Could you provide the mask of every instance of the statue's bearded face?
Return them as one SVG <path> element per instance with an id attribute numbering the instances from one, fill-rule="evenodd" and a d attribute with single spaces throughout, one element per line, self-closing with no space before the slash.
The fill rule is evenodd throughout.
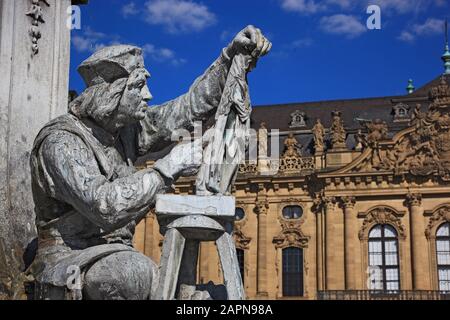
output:
<path id="1" fill-rule="evenodd" d="M 151 100 L 152 96 L 147 85 L 147 80 L 150 76 L 149 72 L 144 67 L 133 71 L 129 77 L 116 114 L 116 119 L 119 124 L 124 126 L 144 119 L 147 106 L 147 102 Z"/>

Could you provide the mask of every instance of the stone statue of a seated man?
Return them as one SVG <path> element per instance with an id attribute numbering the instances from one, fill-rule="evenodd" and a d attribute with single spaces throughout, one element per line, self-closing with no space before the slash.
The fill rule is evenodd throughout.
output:
<path id="1" fill-rule="evenodd" d="M 79 71 L 87 86 L 86 90 L 69 105 L 69 113 L 55 119 L 46 125 L 37 136 L 31 155 L 32 183 L 39 243 L 37 255 L 29 270 L 34 276 L 39 297 L 47 299 L 81 298 L 86 299 L 148 299 L 158 280 L 158 266 L 147 257 L 133 249 L 132 242 L 135 226 L 149 211 L 154 205 L 156 195 L 164 192 L 179 177 L 196 171 L 202 162 L 202 141 L 179 144 L 173 148 L 168 156 L 157 161 L 153 169 L 137 170 L 133 165 L 138 156 L 150 152 L 156 152 L 172 144 L 172 132 L 181 129 L 193 130 L 194 121 L 205 120 L 213 114 L 219 103 L 232 59 L 238 53 L 250 54 L 256 59 L 268 52 L 271 45 L 258 28 L 250 26 L 240 32 L 220 56 L 192 86 L 186 94 L 159 106 L 147 107 L 147 103 L 152 97 L 147 86 L 148 72 L 145 68 L 141 48 L 123 45 L 104 48 L 94 54 L 80 65 Z"/>

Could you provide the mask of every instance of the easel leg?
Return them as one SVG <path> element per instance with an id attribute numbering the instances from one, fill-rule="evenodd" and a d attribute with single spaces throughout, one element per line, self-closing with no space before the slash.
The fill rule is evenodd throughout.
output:
<path id="1" fill-rule="evenodd" d="M 152 300 L 173 300 L 175 296 L 180 268 L 186 240 L 180 232 L 176 229 L 169 229 L 166 233 L 164 242 L 163 243 L 163 248 L 159 270 L 160 270 L 158 289 L 156 291 Z"/>
<path id="2" fill-rule="evenodd" d="M 177 293 L 181 284 L 183 284 L 191 286 L 195 286 L 197 282 L 197 268 L 199 248 L 199 240 L 194 240 L 186 239 L 185 247 L 181 263 L 181 267 L 179 273 Z"/>
<path id="3" fill-rule="evenodd" d="M 228 295 L 228 300 L 245 300 L 245 294 L 244 290 L 241 276 L 235 247 L 233 239 L 230 234 L 225 232 L 216 242 L 224 277 L 224 283 L 226 287 Z"/>

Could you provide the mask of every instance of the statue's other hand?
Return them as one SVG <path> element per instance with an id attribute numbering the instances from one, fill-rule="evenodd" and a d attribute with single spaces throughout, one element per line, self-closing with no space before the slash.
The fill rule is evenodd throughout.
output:
<path id="1" fill-rule="evenodd" d="M 158 160 L 155 164 L 154 168 L 164 175 L 172 180 L 176 180 L 181 176 L 192 176 L 197 173 L 202 163 L 203 156 L 202 139 L 198 139 L 191 142 L 183 142 L 174 147 L 169 154 L 165 158 Z"/>
<path id="2" fill-rule="evenodd" d="M 257 59 L 267 54 L 271 50 L 272 44 L 267 38 L 263 35 L 261 30 L 251 25 L 249 25 L 236 35 L 236 36 L 228 48 L 228 52 L 231 57 L 238 53 L 250 54 L 253 57 Z"/>

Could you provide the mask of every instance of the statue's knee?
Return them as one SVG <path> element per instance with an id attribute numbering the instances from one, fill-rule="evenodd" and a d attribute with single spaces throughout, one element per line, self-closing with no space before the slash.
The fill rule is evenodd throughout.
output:
<path id="1" fill-rule="evenodd" d="M 84 283 L 84 294 L 85 298 L 95 300 L 103 300 L 107 299 L 120 300 L 144 300 L 149 298 L 152 286 L 157 270 L 157 265 L 147 257 L 137 252 L 126 251 L 115 253 L 100 260 L 93 264 L 85 274 Z"/>

